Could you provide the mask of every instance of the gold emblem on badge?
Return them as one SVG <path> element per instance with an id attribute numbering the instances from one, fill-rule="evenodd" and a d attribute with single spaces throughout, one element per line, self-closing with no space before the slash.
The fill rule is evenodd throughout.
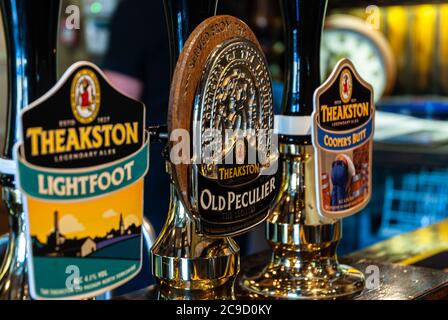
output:
<path id="1" fill-rule="evenodd" d="M 347 103 L 351 100 L 352 94 L 352 77 L 351 72 L 347 69 L 346 69 L 342 71 L 340 78 L 340 83 L 339 88 L 340 92 L 340 96 L 343 103 Z"/>
<path id="2" fill-rule="evenodd" d="M 236 152 L 236 163 L 239 164 L 244 164 L 244 162 L 246 158 L 246 149 L 244 140 L 238 140 L 237 139 L 235 148 Z"/>
<path id="3" fill-rule="evenodd" d="M 82 69 L 77 73 L 73 79 L 71 89 L 71 105 L 73 114 L 77 121 L 83 124 L 87 124 L 93 122 L 96 118 L 98 114 L 100 106 L 100 98 L 101 96 L 99 82 L 95 73 L 89 69 Z"/>

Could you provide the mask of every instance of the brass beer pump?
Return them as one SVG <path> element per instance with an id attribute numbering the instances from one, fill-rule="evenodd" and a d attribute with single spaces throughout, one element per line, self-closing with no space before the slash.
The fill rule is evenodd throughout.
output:
<path id="1" fill-rule="evenodd" d="M 152 262 L 152 272 L 158 283 L 160 299 L 210 299 L 216 296 L 231 297 L 231 286 L 222 286 L 227 282 L 232 282 L 239 269 L 238 245 L 230 238 L 211 239 L 207 237 L 196 233 L 196 223 L 189 215 L 184 205 L 180 199 L 179 192 L 172 178 L 171 165 L 167 162 L 167 171 L 170 177 L 170 204 L 166 223 L 154 246 L 151 250 Z M 195 27 L 207 18 L 216 14 L 218 0 L 183 1 L 173 0 L 164 0 L 166 18 L 168 26 L 171 61 L 171 69 L 173 74 L 179 56 L 188 37 Z"/>
<path id="2" fill-rule="evenodd" d="M 351 267 L 339 264 L 336 252 L 337 247 L 342 235 L 341 221 L 322 217 L 318 214 L 315 190 L 315 178 L 314 151 L 311 140 L 311 115 L 313 111 L 313 93 L 320 84 L 319 59 L 320 41 L 327 0 L 281 0 L 281 7 L 284 23 L 287 46 L 287 65 L 282 113 L 276 120 L 276 129 L 279 135 L 279 145 L 282 173 L 281 187 L 267 222 L 266 229 L 267 239 L 272 249 L 272 255 L 269 264 L 254 271 L 255 276 L 242 277 L 241 284 L 253 298 L 262 297 L 284 299 L 333 299 L 352 296 L 364 289 L 364 278 L 361 272 Z"/>
<path id="3" fill-rule="evenodd" d="M 254 145 L 243 139 L 239 142 L 234 135 L 225 141 L 231 147 L 225 148 L 221 140 L 208 139 L 207 133 L 210 128 L 223 133 L 226 129 L 242 129 L 253 128 L 257 133 L 262 128 L 273 129 L 272 87 L 266 61 L 254 34 L 241 20 L 230 16 L 214 16 L 217 1 L 187 1 L 165 0 L 165 9 L 169 25 L 173 76 L 172 80 L 168 116 L 169 151 L 170 155 L 167 167 L 171 183 L 171 202 L 166 223 L 151 251 L 152 261 L 152 271 L 158 283 L 158 298 L 163 299 L 234 299 L 234 281 L 240 268 L 239 247 L 231 236 L 244 232 L 265 219 L 268 206 L 252 202 L 252 207 L 240 209 L 238 219 L 235 215 L 236 210 L 230 209 L 232 199 L 219 209 L 213 199 L 226 202 L 224 195 L 233 194 L 241 190 L 259 188 L 262 180 L 266 186 L 263 200 L 272 202 L 275 187 L 269 188 L 269 175 L 246 176 L 236 180 L 219 177 L 218 170 L 225 172 L 228 168 L 234 168 L 235 163 L 221 166 L 221 160 L 228 157 L 235 150 L 240 150 L 243 162 L 247 161 L 246 152 Z M 172 136 L 177 134 L 179 129 L 190 134 L 192 152 L 186 162 L 176 163 L 173 156 L 177 140 Z M 209 156 L 210 163 L 195 161 L 205 155 L 207 148 L 220 151 L 218 156 Z"/>

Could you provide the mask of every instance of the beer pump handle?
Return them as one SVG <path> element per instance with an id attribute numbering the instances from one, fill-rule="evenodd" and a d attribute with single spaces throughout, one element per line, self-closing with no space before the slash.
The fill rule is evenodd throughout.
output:
<path id="1" fill-rule="evenodd" d="M 311 144 L 311 139 L 309 127 L 311 122 L 310 117 L 313 111 L 313 96 L 314 92 L 320 84 L 320 45 L 323 22 L 327 4 L 327 0 L 280 0 L 284 24 L 285 39 L 287 49 L 285 71 L 285 84 L 282 105 L 282 114 L 279 118 L 281 122 L 280 132 L 280 141 L 304 144 Z M 303 123 L 297 123 L 298 120 Z"/>
<path id="2" fill-rule="evenodd" d="M 43 0 L 39 1 L 19 0 L 1 0 L 1 6 L 6 42 L 8 74 L 8 102 L 5 141 L 0 157 L 11 160 L 14 145 L 20 135 L 18 123 L 21 110 L 48 91 L 56 83 L 57 74 L 56 54 L 60 0 Z"/>
<path id="3" fill-rule="evenodd" d="M 188 37 L 195 27 L 199 25 L 205 19 L 216 14 L 218 0 L 164 0 L 165 16 L 166 16 L 169 38 L 171 64 L 171 76 L 173 73 L 177 60 Z"/>

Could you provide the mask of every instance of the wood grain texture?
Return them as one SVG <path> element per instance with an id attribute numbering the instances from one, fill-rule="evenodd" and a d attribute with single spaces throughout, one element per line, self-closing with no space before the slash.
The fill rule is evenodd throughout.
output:
<path id="1" fill-rule="evenodd" d="M 185 44 L 181 54 L 177 62 L 172 81 L 170 93 L 168 115 L 168 131 L 171 137 L 172 130 L 181 129 L 187 130 L 190 134 L 190 139 L 192 139 L 192 125 L 193 121 L 192 116 L 195 97 L 197 93 L 197 88 L 201 81 L 203 72 L 208 58 L 215 48 L 227 40 L 238 37 L 247 39 L 256 45 L 262 51 L 261 47 L 254 34 L 244 22 L 232 16 L 225 15 L 212 17 L 207 19 L 198 26 L 192 33 Z M 173 164 L 171 169 L 173 179 L 177 186 L 184 204 L 190 210 L 192 209 L 189 198 L 190 192 L 191 164 Z M 177 142 L 170 141 L 170 151 Z"/>

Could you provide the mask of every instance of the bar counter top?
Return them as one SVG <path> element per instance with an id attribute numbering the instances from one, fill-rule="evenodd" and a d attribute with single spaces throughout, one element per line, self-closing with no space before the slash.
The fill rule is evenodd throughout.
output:
<path id="1" fill-rule="evenodd" d="M 448 252 L 448 219 L 439 223 L 422 228 L 415 231 L 403 234 L 378 243 L 356 252 L 352 253 L 348 257 L 352 259 L 365 259 L 387 263 L 392 263 L 404 265 L 415 265 L 430 266 L 432 262 L 427 260 L 438 255 L 442 257 L 438 260 L 445 260 L 438 262 L 434 262 L 436 268 L 444 269 L 448 269 L 448 254 L 445 258 L 445 252 Z M 445 261 L 445 266 L 441 265 Z"/>
<path id="2" fill-rule="evenodd" d="M 371 288 L 366 287 L 362 293 L 354 298 L 359 300 L 396 299 L 400 300 L 419 299 L 448 299 L 448 219 L 439 223 L 383 241 L 341 258 L 339 262 L 351 265 L 364 273 L 369 284 L 369 278 L 368 266 L 377 266 L 380 274 L 379 287 Z M 250 299 L 255 298 L 239 285 L 244 274 L 250 276 L 267 264 L 270 258 L 270 252 L 266 251 L 251 256 L 242 258 L 240 277 L 235 282 L 234 299 Z M 158 291 L 155 285 L 118 298 L 135 300 L 146 299 L 157 299 Z M 223 288 L 211 293 L 200 294 L 199 298 L 221 298 L 219 291 L 227 291 Z M 186 299 L 198 298 L 195 294 L 185 296 Z M 2 237 L 1 241 L 4 248 L 6 238 Z"/>
<path id="3" fill-rule="evenodd" d="M 448 220 L 391 238 L 355 252 L 340 259 L 342 263 L 351 265 L 364 272 L 367 277 L 366 270 L 369 265 L 375 265 L 379 267 L 380 275 L 380 288 L 371 289 L 367 288 L 355 299 L 448 299 L 448 261 Z M 264 253 L 256 257 L 252 257 L 243 262 L 243 270 L 246 264 L 254 264 L 256 259 L 269 259 L 269 253 Z"/>
<path id="4" fill-rule="evenodd" d="M 366 287 L 359 295 L 352 298 L 360 300 L 379 300 L 448 299 L 448 272 L 442 271 L 448 267 L 448 260 L 445 254 L 448 250 L 448 219 L 440 223 L 392 238 L 351 254 L 340 259 L 341 263 L 348 264 L 360 270 L 366 275 L 367 283 L 369 283 L 369 272 L 366 272 L 369 266 L 377 266 L 379 271 L 380 279 L 378 287 L 372 288 Z M 270 258 L 270 251 L 242 258 L 241 273 L 235 283 L 234 299 L 261 299 L 253 296 L 239 285 L 243 274 L 251 276 L 267 264 Z M 120 299 L 155 299 L 159 296 L 155 286 L 150 287 L 133 293 Z M 204 293 L 199 296 L 192 294 L 184 296 L 185 299 L 204 298 L 219 298 L 219 289 L 212 293 Z"/>
<path id="5" fill-rule="evenodd" d="M 362 271 L 368 279 L 369 274 L 366 274 L 367 267 L 372 265 L 378 266 L 380 275 L 380 284 L 378 288 L 366 289 L 354 299 L 396 299 L 400 300 L 417 299 L 448 299 L 448 219 L 435 224 L 385 240 L 341 258 L 341 263 L 348 264 Z M 242 263 L 243 273 L 247 267 L 255 264 L 266 265 L 270 254 L 266 252 L 256 256 L 251 257 Z"/>
<path id="6" fill-rule="evenodd" d="M 392 300 L 439 299 L 448 299 L 448 273 L 439 270 L 427 268 L 403 265 L 399 264 L 370 260 L 360 257 L 342 257 L 340 262 L 354 267 L 361 271 L 368 277 L 367 271 L 369 266 L 378 266 L 380 278 L 379 283 L 379 287 L 373 288 L 366 287 L 358 296 L 353 297 L 353 299 L 362 300 Z M 269 259 L 269 252 L 266 252 L 249 258 L 242 262 L 242 272 L 251 275 L 250 270 L 259 266 L 266 265 Z M 247 299 L 252 298 L 242 288 L 237 285 L 236 293 L 238 298 Z"/>

